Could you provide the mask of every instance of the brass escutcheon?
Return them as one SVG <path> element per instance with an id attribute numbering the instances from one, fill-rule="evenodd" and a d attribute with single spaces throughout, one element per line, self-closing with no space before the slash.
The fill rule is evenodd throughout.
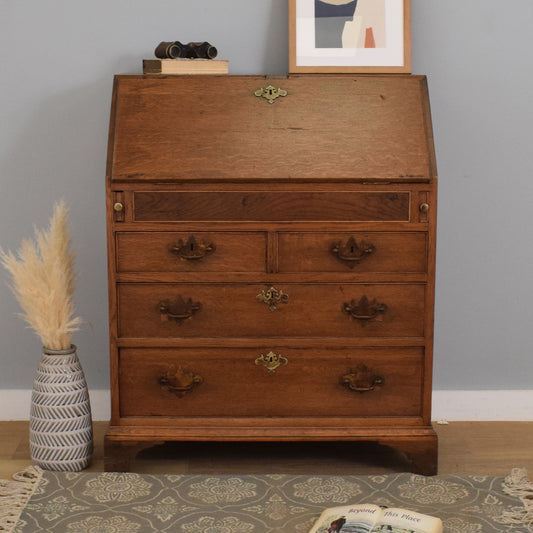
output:
<path id="1" fill-rule="evenodd" d="M 269 373 L 273 373 L 279 366 L 286 365 L 288 362 L 287 358 L 284 357 L 271 351 L 267 355 L 262 354 L 255 360 L 255 364 L 264 366 L 268 371 Z"/>
<path id="2" fill-rule="evenodd" d="M 284 303 L 288 303 L 289 295 L 281 290 L 278 291 L 275 287 L 271 286 L 267 291 L 263 290 L 255 297 L 260 301 L 268 305 L 270 310 L 273 311 L 277 309 L 277 304 Z"/>
<path id="3" fill-rule="evenodd" d="M 271 85 L 267 86 L 267 87 L 259 89 L 254 92 L 255 96 L 265 98 L 271 105 L 275 102 L 278 97 L 283 97 L 287 95 L 287 91 L 280 88 L 276 88 Z"/>

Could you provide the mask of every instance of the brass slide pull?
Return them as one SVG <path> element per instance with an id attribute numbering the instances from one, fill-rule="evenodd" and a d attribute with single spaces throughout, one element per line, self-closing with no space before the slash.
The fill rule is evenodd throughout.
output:
<path id="1" fill-rule="evenodd" d="M 179 397 L 182 397 L 196 386 L 203 383 L 203 378 L 200 376 L 191 372 L 186 372 L 180 367 L 177 371 L 173 373 L 170 371 L 166 373 L 158 379 L 158 383 L 163 387 L 167 387 L 169 391 Z"/>
<path id="2" fill-rule="evenodd" d="M 357 265 L 364 259 L 374 252 L 375 248 L 373 244 L 362 241 L 358 244 L 353 236 L 348 239 L 346 243 L 339 242 L 333 243 L 330 249 L 331 253 L 335 255 L 339 261 L 346 263 L 349 268 L 353 268 Z"/>
<path id="3" fill-rule="evenodd" d="M 357 320 L 362 320 L 366 321 L 374 319 L 378 317 L 379 313 L 384 313 L 387 309 L 386 305 L 382 303 L 378 303 L 376 299 L 369 301 L 365 294 L 358 302 L 355 300 L 351 300 L 351 302 L 343 304 L 343 310 Z"/>
<path id="4" fill-rule="evenodd" d="M 367 367 L 363 364 L 359 364 L 355 370 L 351 370 L 351 372 L 342 376 L 340 382 L 350 390 L 355 392 L 362 393 L 372 391 L 378 386 L 384 384 L 384 380 L 381 376 L 376 375 Z"/>
<path id="5" fill-rule="evenodd" d="M 277 309 L 277 305 L 281 303 L 288 303 L 289 295 L 281 290 L 279 291 L 272 286 L 266 291 L 262 290 L 261 293 L 256 296 L 258 300 L 268 305 L 270 310 L 273 311 Z"/>
<path id="6" fill-rule="evenodd" d="M 172 303 L 168 300 L 161 301 L 158 305 L 159 312 L 160 312 L 162 321 L 167 321 L 170 319 L 180 322 L 191 318 L 195 312 L 201 309 L 201 303 L 193 303 L 190 297 L 186 302 L 180 294 L 176 299 L 174 303 Z"/>
<path id="7" fill-rule="evenodd" d="M 181 260 L 188 261 L 195 261 L 203 259 L 208 255 L 212 253 L 217 249 L 214 243 L 201 241 L 197 241 L 193 234 L 191 235 L 185 243 L 180 239 L 177 244 L 170 248 L 170 252 L 178 256 Z"/>
<path id="8" fill-rule="evenodd" d="M 268 373 L 272 373 L 280 366 L 288 364 L 288 359 L 279 354 L 276 354 L 272 351 L 265 355 L 261 354 L 255 361 L 255 364 L 263 366 L 268 370 Z"/>

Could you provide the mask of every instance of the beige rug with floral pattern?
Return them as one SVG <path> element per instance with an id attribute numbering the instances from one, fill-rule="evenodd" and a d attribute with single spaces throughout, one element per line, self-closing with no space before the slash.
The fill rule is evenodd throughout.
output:
<path id="1" fill-rule="evenodd" d="M 258 475 L 155 475 L 128 473 L 68 473 L 46 472 L 34 467 L 30 467 L 10 481 L 0 481 L 0 531 L 18 533 L 133 533 L 156 532 L 204 533 L 307 533 L 324 508 L 353 503 L 375 503 L 386 506 L 401 507 L 442 518 L 446 533 L 524 533 L 533 531 L 533 487 L 523 469 L 515 469 L 506 477 L 444 475 L 427 478 L 407 473 L 365 476 L 292 475 L 284 474 Z"/>

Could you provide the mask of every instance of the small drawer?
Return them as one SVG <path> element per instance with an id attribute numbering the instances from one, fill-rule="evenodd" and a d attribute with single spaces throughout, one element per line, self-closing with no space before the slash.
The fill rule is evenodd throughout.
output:
<path id="1" fill-rule="evenodd" d="M 426 234 L 422 232 L 414 233 L 371 232 L 364 233 L 279 233 L 279 272 L 343 272 L 366 273 L 425 273 L 427 269 L 427 241 Z"/>
<path id="2" fill-rule="evenodd" d="M 266 263 L 266 233 L 236 232 L 125 232 L 117 234 L 117 264 L 118 272 L 264 272 Z"/>
<path id="3" fill-rule="evenodd" d="M 271 222 L 294 221 L 409 221 L 410 192 L 350 192 L 242 192 L 139 192 L 134 192 L 134 220 L 139 221 L 256 221 Z"/>
<path id="4" fill-rule="evenodd" d="M 118 317 L 120 337 L 279 337 L 292 336 L 315 337 L 422 337 L 424 333 L 425 286 L 420 284 L 278 284 L 274 286 L 254 284 L 135 284 L 118 284 L 119 308 Z"/>
<path id="5" fill-rule="evenodd" d="M 368 417 L 420 416 L 422 402 L 423 348 L 366 348 L 304 349 L 286 348 L 281 345 L 269 344 L 255 348 L 121 349 L 119 365 L 120 413 L 122 417 L 147 416 L 185 417 L 206 416 L 304 416 L 337 417 L 341 416 Z"/>

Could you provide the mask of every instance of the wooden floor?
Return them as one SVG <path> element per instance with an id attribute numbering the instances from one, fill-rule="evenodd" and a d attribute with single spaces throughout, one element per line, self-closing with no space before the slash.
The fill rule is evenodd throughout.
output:
<path id="1" fill-rule="evenodd" d="M 233 444 L 215 443 L 170 443 L 141 452 L 133 464 L 132 470 L 137 472 L 156 473 L 240 473 L 365 474 L 406 471 L 406 463 L 393 450 L 368 443 L 296 443 L 292 444 L 238 443 Z M 439 437 L 439 473 L 507 475 L 513 467 L 525 467 L 533 476 L 533 422 L 453 422 L 448 425 L 434 425 Z M 29 431 L 27 422 L 0 422 L 0 478 L 9 478 L 16 472 L 31 464 L 28 441 Z M 93 461 L 88 471 L 103 471 L 103 438 L 107 426 L 107 422 L 94 422 L 95 450 Z"/>

